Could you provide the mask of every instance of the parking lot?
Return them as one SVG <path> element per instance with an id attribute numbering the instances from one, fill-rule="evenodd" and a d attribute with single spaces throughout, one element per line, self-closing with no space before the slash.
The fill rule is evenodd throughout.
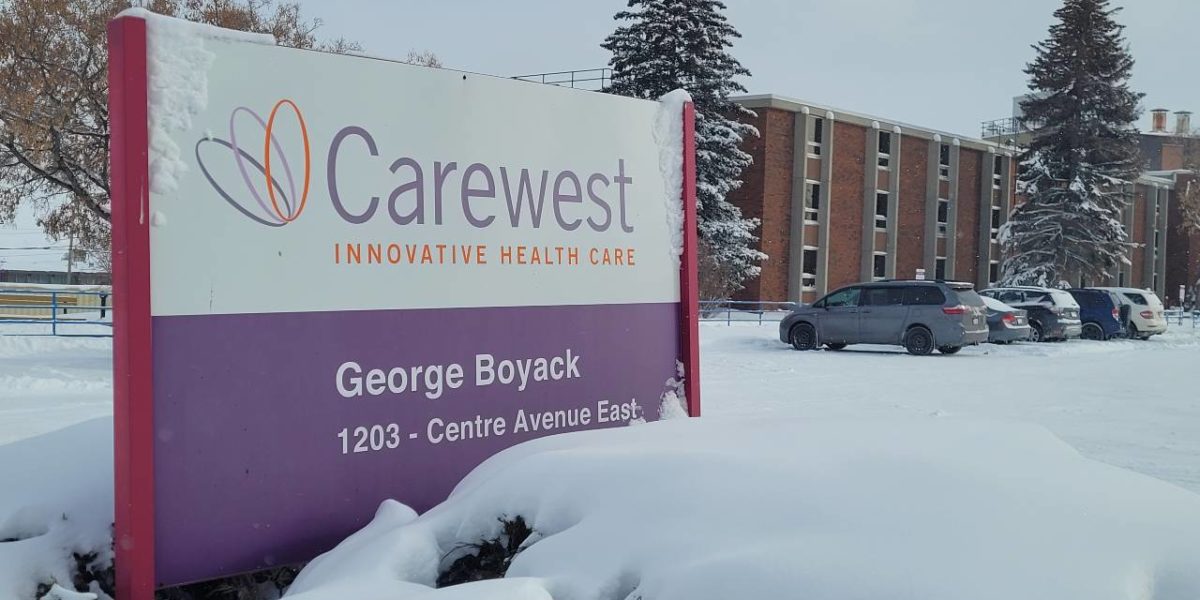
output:
<path id="1" fill-rule="evenodd" d="M 1033 422 L 1046 426 L 1084 455 L 1172 482 L 1200 492 L 1200 412 L 1194 371 L 1200 352 L 1200 334 L 1189 323 L 1146 341 L 1112 340 L 968 347 L 955 356 L 910 357 L 898 346 L 854 346 L 842 351 L 797 352 L 779 341 L 775 323 L 706 323 L 701 326 L 704 414 L 714 416 L 779 415 L 809 417 L 995 419 Z"/>

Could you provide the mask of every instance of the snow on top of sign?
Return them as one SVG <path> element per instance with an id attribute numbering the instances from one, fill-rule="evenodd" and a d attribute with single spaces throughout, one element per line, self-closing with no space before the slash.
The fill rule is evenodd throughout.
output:
<path id="1" fill-rule="evenodd" d="M 153 194 L 170 195 L 177 191 L 180 177 L 188 170 L 183 151 L 171 136 L 190 129 L 194 118 L 208 106 L 208 73 L 216 56 L 205 47 L 205 40 L 226 40 L 271 45 L 275 44 L 275 38 L 268 34 L 247 33 L 160 15 L 141 8 L 132 8 L 121 12 L 117 17 L 126 16 L 146 19 L 147 29 L 150 187 Z M 143 206 L 142 221 L 146 217 Z"/>
<path id="2" fill-rule="evenodd" d="M 311 564 L 298 577 L 288 596 L 292 600 L 337 600 L 354 597 L 421 598 L 594 599 L 723 600 L 730 598 L 920 598 L 924 600 L 1090 599 L 1121 600 L 1132 598 L 1191 599 L 1200 591 L 1200 496 L 1163 482 L 1083 458 L 1042 427 L 941 418 L 934 420 L 725 420 L 706 418 L 673 420 L 624 428 L 547 437 L 509 449 L 473 470 L 445 503 L 418 517 L 394 502 L 383 505 L 375 521 Z M 431 590 L 438 573 L 480 541 L 501 535 L 500 517 L 524 517 L 534 531 L 504 579 Z"/>
<path id="3" fill-rule="evenodd" d="M 187 29 L 187 35 L 193 35 L 211 39 L 219 39 L 262 44 L 267 45 L 276 45 L 277 41 L 272 34 L 247 32 L 223 28 L 208 24 L 200 23 L 158 14 L 144 8 L 135 7 L 122 10 L 116 17 L 134 17 L 146 20 L 149 28 L 170 29 L 177 34 Z"/>
<path id="4" fill-rule="evenodd" d="M 661 98 L 655 121 L 654 137 L 659 146 L 659 166 L 665 183 L 667 226 L 671 242 L 671 250 L 677 269 L 679 266 L 684 244 L 684 208 L 682 199 L 683 187 L 683 109 L 685 104 L 691 101 L 691 95 L 685 90 L 678 89 L 668 93 Z"/>

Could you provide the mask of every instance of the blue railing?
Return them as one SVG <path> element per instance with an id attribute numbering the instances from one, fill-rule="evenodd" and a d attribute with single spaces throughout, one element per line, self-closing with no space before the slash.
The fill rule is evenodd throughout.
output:
<path id="1" fill-rule="evenodd" d="M 1200 328 L 1200 311 L 1186 311 L 1179 309 L 1168 309 L 1164 311 L 1164 317 L 1169 325 L 1184 326 L 1186 321 L 1190 321 L 1192 328 L 1195 329 Z"/>
<path id="2" fill-rule="evenodd" d="M 76 289 L 32 286 L 10 287 L 0 284 L 0 335 L 82 337 L 112 337 L 112 295 L 110 290 L 101 288 Z"/>
<path id="3" fill-rule="evenodd" d="M 796 303 L 773 301 L 740 301 L 723 300 L 719 301 L 700 301 L 700 320 L 705 321 L 725 322 L 728 326 L 734 322 L 756 322 L 760 325 L 766 322 L 776 322 L 796 307 Z"/>

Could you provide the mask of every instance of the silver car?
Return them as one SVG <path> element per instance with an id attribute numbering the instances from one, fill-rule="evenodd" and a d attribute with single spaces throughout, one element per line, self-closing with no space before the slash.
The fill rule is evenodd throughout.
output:
<path id="1" fill-rule="evenodd" d="M 989 332 L 984 304 L 969 283 L 912 280 L 908 281 L 887 281 L 859 284 L 834 291 L 809 306 L 802 306 L 780 322 L 779 339 L 799 350 L 813 350 L 823 345 L 832 350 L 840 350 L 851 344 L 881 344 L 902 346 L 913 355 L 928 355 L 935 349 L 944 354 L 954 354 L 964 346 L 980 344 L 988 340 Z"/>

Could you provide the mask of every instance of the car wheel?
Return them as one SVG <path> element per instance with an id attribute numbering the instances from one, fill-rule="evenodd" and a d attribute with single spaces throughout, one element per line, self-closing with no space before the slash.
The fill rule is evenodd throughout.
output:
<path id="1" fill-rule="evenodd" d="M 1031 332 L 1031 341 L 1036 342 L 1040 342 L 1044 341 L 1044 334 L 1043 329 L 1040 323 L 1034 322 L 1031 325 L 1032 334 Z"/>
<path id="2" fill-rule="evenodd" d="M 959 347 L 948 346 L 946 347 L 941 347 L 938 349 L 941 354 L 952 355 L 957 353 L 963 348 Z"/>
<path id="3" fill-rule="evenodd" d="M 1131 322 L 1128 327 L 1128 333 L 1127 337 L 1130 339 L 1140 339 L 1144 340 L 1148 338 L 1143 337 L 1135 324 Z"/>
<path id="4" fill-rule="evenodd" d="M 847 347 L 848 344 L 844 343 L 828 343 L 824 345 L 828 349 L 834 351 L 838 351 L 842 350 Z"/>
<path id="5" fill-rule="evenodd" d="M 817 337 L 815 328 L 810 323 L 800 323 L 792 328 L 790 336 L 792 345 L 794 349 L 802 351 L 814 350 L 817 346 Z"/>
<path id="6" fill-rule="evenodd" d="M 933 337 L 930 331 L 923 327 L 914 327 L 907 332 L 904 338 L 904 347 L 910 354 L 921 356 L 931 354 L 934 348 L 934 342 Z"/>
<path id="7" fill-rule="evenodd" d="M 1103 330 L 1097 323 L 1086 323 L 1083 325 L 1081 337 L 1088 340 L 1105 340 L 1105 335 Z"/>

